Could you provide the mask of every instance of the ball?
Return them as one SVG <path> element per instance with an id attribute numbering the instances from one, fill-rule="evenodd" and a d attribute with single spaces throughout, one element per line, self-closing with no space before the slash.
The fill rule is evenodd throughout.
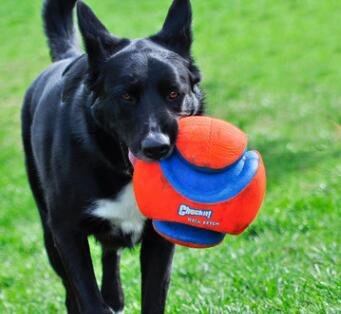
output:
<path id="1" fill-rule="evenodd" d="M 170 241 L 184 246 L 201 248 L 214 246 L 221 242 L 226 234 L 239 234 L 245 230 L 255 218 L 260 208 L 264 198 L 266 182 L 265 170 L 261 155 L 256 151 L 247 151 L 247 135 L 230 123 L 204 115 L 179 119 L 179 132 L 174 150 L 171 156 L 159 162 L 147 162 L 140 160 L 136 160 L 133 180 L 134 190 L 137 204 L 142 214 L 146 217 L 152 219 L 155 230 L 162 236 Z"/>

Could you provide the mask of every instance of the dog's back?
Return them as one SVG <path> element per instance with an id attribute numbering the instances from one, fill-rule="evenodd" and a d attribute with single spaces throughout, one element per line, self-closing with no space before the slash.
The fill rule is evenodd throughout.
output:
<path id="1" fill-rule="evenodd" d="M 53 1 L 45 0 L 43 8 L 43 17 L 45 32 L 47 36 L 52 60 L 57 62 L 43 72 L 34 82 L 26 94 L 22 112 L 22 131 L 25 150 L 31 152 L 31 127 L 37 107 L 40 103 L 44 103 L 45 108 L 52 105 L 45 105 L 46 101 L 42 101 L 42 95 L 46 95 L 48 102 L 52 103 L 53 101 L 50 89 L 59 85 L 55 83 L 60 81 L 63 70 L 73 58 L 80 54 L 76 40 L 73 22 L 73 8 L 76 2 L 72 0 L 65 0 Z M 29 169 L 33 166 L 32 162 L 28 162 Z M 58 93 L 61 91 L 54 90 Z"/>
<path id="2" fill-rule="evenodd" d="M 44 2 L 43 13 L 43 18 L 45 30 L 48 40 L 51 56 L 54 63 L 45 70 L 33 83 L 26 93 L 22 109 L 22 134 L 29 182 L 39 209 L 44 216 L 47 210 L 44 198 L 39 173 L 35 159 L 45 152 L 33 152 L 32 128 L 34 119 L 36 124 L 43 128 L 46 124 L 38 120 L 48 119 L 51 127 L 55 118 L 55 111 L 59 102 L 58 94 L 60 94 L 63 87 L 61 79 L 64 70 L 72 60 L 80 54 L 74 32 L 73 19 L 72 11 L 76 1 L 70 0 L 50 1 L 48 0 Z M 52 127 L 47 130 L 39 129 L 34 136 L 34 142 L 39 134 L 43 137 L 45 151 L 51 150 L 51 137 Z M 41 115 L 36 115 L 36 110 L 40 110 Z"/>

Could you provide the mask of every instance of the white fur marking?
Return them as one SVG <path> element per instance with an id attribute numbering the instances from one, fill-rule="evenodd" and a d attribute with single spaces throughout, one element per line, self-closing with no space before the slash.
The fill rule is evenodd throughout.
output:
<path id="1" fill-rule="evenodd" d="M 112 224 L 116 227 L 120 228 L 125 234 L 132 234 L 132 239 L 134 243 L 140 238 L 144 225 L 145 219 L 140 212 L 137 206 L 133 190 L 133 186 L 131 182 L 123 188 L 115 200 L 107 199 L 100 199 L 95 202 L 95 207 L 92 211 L 92 215 L 105 219 L 110 220 Z"/>
<path id="2" fill-rule="evenodd" d="M 160 127 L 157 122 L 155 118 L 156 117 L 150 116 L 149 119 L 149 128 L 150 132 L 153 131 L 159 131 L 160 133 Z"/>
<path id="3" fill-rule="evenodd" d="M 188 116 L 197 113 L 200 107 L 200 103 L 198 98 L 197 97 L 195 92 L 191 92 L 188 96 L 187 94 L 183 102 L 180 114 L 178 115 L 183 116 Z M 195 85 L 194 89 L 198 92 L 198 89 Z"/>

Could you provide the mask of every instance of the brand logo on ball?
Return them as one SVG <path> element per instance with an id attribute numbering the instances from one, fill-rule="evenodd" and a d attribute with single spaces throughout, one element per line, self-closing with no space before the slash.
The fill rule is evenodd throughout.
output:
<path id="1" fill-rule="evenodd" d="M 212 217 L 213 212 L 212 210 L 208 210 L 194 209 L 186 205 L 183 204 L 179 206 L 178 210 L 178 214 L 181 216 L 200 216 L 209 219 Z"/>

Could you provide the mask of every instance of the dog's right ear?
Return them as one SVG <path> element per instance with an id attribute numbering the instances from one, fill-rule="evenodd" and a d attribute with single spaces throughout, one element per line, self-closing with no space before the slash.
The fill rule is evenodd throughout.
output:
<path id="1" fill-rule="evenodd" d="M 87 52 L 90 68 L 94 68 L 100 65 L 107 58 L 114 53 L 121 42 L 121 40 L 113 36 L 100 21 L 89 7 L 81 1 L 77 1 L 77 14 L 79 27 L 83 40 L 86 52 Z"/>
<path id="2" fill-rule="evenodd" d="M 185 57 L 189 57 L 191 48 L 192 40 L 192 11 L 191 4 L 190 0 L 174 0 L 169 10 L 161 31 L 154 35 L 150 37 L 151 40 L 166 47 L 176 52 Z"/>

